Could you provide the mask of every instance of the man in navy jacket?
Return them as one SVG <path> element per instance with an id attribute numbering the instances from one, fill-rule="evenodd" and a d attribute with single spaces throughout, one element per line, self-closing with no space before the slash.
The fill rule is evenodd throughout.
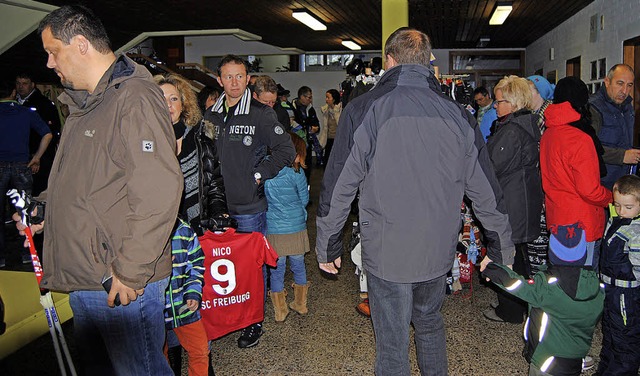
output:
<path id="1" fill-rule="evenodd" d="M 602 86 L 590 99 L 592 119 L 592 124 L 605 151 L 603 157 L 606 168 L 607 175 L 601 178 L 602 184 L 611 190 L 616 180 L 629 172 L 629 165 L 640 163 L 640 149 L 633 149 L 633 133 L 635 117 L 631 94 L 633 91 L 635 79 L 633 69 L 625 64 L 617 64 L 610 68 Z"/>

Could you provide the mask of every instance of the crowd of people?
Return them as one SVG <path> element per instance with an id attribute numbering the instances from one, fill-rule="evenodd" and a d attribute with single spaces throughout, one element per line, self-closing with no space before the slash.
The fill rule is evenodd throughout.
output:
<path id="1" fill-rule="evenodd" d="M 65 6 L 43 18 L 38 31 L 48 56 L 47 65 L 57 73 L 66 91 L 57 99 L 69 109 L 61 142 L 58 112 L 52 102 L 44 97 L 27 74 L 18 75 L 15 83 L 2 86 L 3 135 L 1 150 L 3 188 L 16 187 L 45 205 L 44 221 L 33 226 L 34 233 L 41 233 L 46 223 L 43 288 L 69 292 L 82 373 L 109 374 L 180 374 L 182 347 L 188 353 L 190 375 L 211 375 L 210 346 L 199 312 L 203 294 L 204 254 L 197 238 L 209 231 L 223 231 L 229 228 L 266 235 L 279 254 L 276 268 L 263 267 L 264 289 L 269 284 L 277 321 L 285 320 L 289 308 L 303 315 L 307 313 L 308 286 L 303 257 L 310 249 L 307 231 L 308 182 L 303 170 L 311 166 L 311 154 L 315 151 L 320 167 L 325 144 L 334 138 L 341 107 L 337 91 L 327 92 L 327 110 L 322 117 L 324 133 L 320 134 L 320 121 L 313 107 L 311 88 L 302 85 L 296 98 L 289 102 L 289 93 L 267 76 L 250 76 L 247 63 L 240 56 L 228 55 L 219 64 L 217 74 L 218 87 L 206 87 L 197 94 L 186 79 L 173 73 L 151 77 L 148 71 L 123 55 L 113 53 L 103 25 L 90 9 L 80 6 Z M 244 349 L 257 345 L 262 334 L 262 322 L 256 322 L 243 329 L 237 345 Z M 287 258 L 294 276 L 293 300 L 287 307 L 284 279 Z M 49 190 L 33 182 L 32 176 L 51 183 Z M 35 150 L 28 144 L 40 139 Z M 32 257 L 25 253 L 25 263 Z"/>
<path id="2" fill-rule="evenodd" d="M 447 375 L 443 322 L 439 312 L 444 296 L 444 278 L 453 261 L 460 221 L 455 215 L 464 196 L 470 200 L 489 250 L 479 269 L 501 289 L 497 300 L 483 313 L 487 321 L 521 323 L 526 319 L 524 357 L 530 364 L 529 375 L 577 375 L 594 363 L 587 355 L 597 323 L 601 320 L 604 339 L 597 375 L 637 375 L 640 359 L 632 344 L 637 343 L 640 325 L 631 323 L 630 312 L 637 312 L 640 263 L 635 226 L 640 214 L 640 178 L 630 173 L 640 159 L 632 146 L 634 121 L 630 95 L 635 80 L 632 68 L 622 63 L 611 67 L 601 89 L 590 98 L 586 84 L 576 77 L 563 78 L 556 87 L 541 76 L 506 76 L 490 91 L 481 87 L 473 92 L 478 109 L 475 120 L 462 106 L 442 96 L 425 52 L 431 51 L 428 37 L 415 29 L 400 29 L 390 36 L 385 46 L 386 70 L 375 89 L 350 102 L 342 114 L 332 158 L 325 171 L 318 213 L 316 248 L 320 269 L 337 274 L 342 256 L 341 230 L 350 210 L 348 204 L 360 188 L 359 204 L 362 263 L 368 279 L 370 311 L 376 336 L 376 374 L 409 374 L 408 352 L 409 324 L 414 326 L 418 364 L 422 374 Z"/>
<path id="3" fill-rule="evenodd" d="M 346 100 L 337 89 L 329 89 L 319 113 L 312 107 L 313 93 L 308 86 L 300 86 L 295 99 L 269 76 L 251 76 L 247 62 L 237 55 L 224 55 L 216 69 L 218 86 L 195 92 L 187 80 L 176 74 L 153 75 L 126 56 L 114 53 L 101 21 L 85 6 L 63 6 L 43 18 L 38 30 L 48 57 L 47 66 L 55 71 L 66 91 L 57 99 L 70 109 L 60 138 L 60 121 L 28 75 L 18 75 L 15 85 L 0 85 L 0 125 L 5 136 L 0 143 L 1 187 L 23 189 L 45 204 L 42 222 L 31 226 L 34 233 L 44 232 L 44 289 L 69 292 L 82 374 L 180 374 L 182 347 L 188 353 L 189 375 L 213 375 L 209 341 L 200 313 L 206 258 L 198 239 L 209 231 L 222 232 L 228 229 L 264 235 L 278 255 L 275 267 L 262 266 L 265 303 L 269 295 L 277 322 L 284 322 L 291 310 L 306 315 L 309 288 L 304 257 L 312 249 L 306 227 L 311 166 L 324 168 L 317 218 L 316 256 L 320 270 L 335 275 L 341 267 L 343 228 L 358 195 L 359 263 L 368 284 L 367 314 L 371 315 L 376 341 L 375 374 L 409 374 L 409 328 L 413 323 L 418 364 L 422 374 L 447 375 L 448 367 L 444 321 L 440 312 L 461 226 L 459 204 L 468 199 L 488 250 L 479 268 L 498 288 L 497 300 L 483 312 L 486 320 L 519 324 L 526 320 L 524 357 L 530 364 L 529 375 L 577 375 L 583 370 L 596 324 L 602 320 L 603 340 L 598 375 L 636 375 L 639 367 L 640 315 L 640 179 L 629 169 L 640 161 L 640 150 L 633 148 L 634 113 L 630 95 L 635 81 L 633 69 L 621 63 L 611 67 L 601 89 L 591 97 L 584 82 L 574 77 L 561 78 L 556 87 L 541 76 L 506 76 L 490 90 L 481 87 L 474 91 L 475 115 L 442 93 L 431 64 L 431 42 L 426 34 L 411 28 L 398 28 L 385 43 L 385 71 L 380 60 L 372 85 Z M 257 346 L 263 331 L 262 320 L 243 328 L 237 344 L 241 349 Z M 293 298 L 288 305 L 284 278 L 288 259 L 293 278 Z M 0 233 L 0 253 L 5 249 Z"/>

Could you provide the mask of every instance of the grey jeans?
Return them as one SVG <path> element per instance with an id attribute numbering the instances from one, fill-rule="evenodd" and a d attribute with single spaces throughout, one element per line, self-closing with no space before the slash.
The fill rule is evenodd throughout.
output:
<path id="1" fill-rule="evenodd" d="M 422 375 L 436 376 L 447 375 L 448 370 L 444 322 L 440 312 L 445 295 L 446 275 L 429 281 L 410 283 L 397 283 L 383 280 L 368 272 L 368 283 L 371 314 L 376 340 L 376 353 L 375 372 L 376 376 L 399 375 L 407 376 L 411 374 L 409 359 L 410 324 L 413 323 L 415 329 L 414 333 L 418 364 Z"/>

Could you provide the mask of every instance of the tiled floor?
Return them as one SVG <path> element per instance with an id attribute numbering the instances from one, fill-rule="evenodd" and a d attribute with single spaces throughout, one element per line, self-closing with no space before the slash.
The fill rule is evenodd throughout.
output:
<path id="1" fill-rule="evenodd" d="M 337 279 L 329 280 L 320 275 L 312 252 L 306 256 L 308 278 L 311 283 L 309 293 L 309 315 L 302 316 L 292 312 L 284 323 L 274 323 L 270 301 L 267 306 L 264 334 L 258 346 L 248 349 L 239 349 L 236 344 L 238 332 L 213 342 L 214 366 L 217 376 L 236 375 L 372 375 L 375 353 L 373 332 L 370 320 L 358 314 L 354 307 L 360 300 L 358 293 L 358 282 L 348 252 L 343 258 L 343 267 Z M 523 346 L 522 325 L 504 324 L 486 321 L 481 313 L 495 296 L 492 290 L 482 285 L 474 277 L 473 294 L 466 285 L 461 295 L 447 295 L 442 312 L 446 323 L 449 364 L 449 375 L 472 375 L 527 375 L 528 366 L 521 354 Z M 46 335 L 0 363 L 0 375 L 59 375 L 50 337 Z M 312 176 L 312 205 L 309 209 L 309 232 L 311 244 L 315 244 L 315 213 L 322 170 L 315 169 Z M 590 354 L 597 360 L 601 341 L 599 328 L 596 333 Z M 414 348 L 412 343 L 410 359 L 414 376 L 419 374 L 415 358 Z M 69 335 L 72 331 L 72 325 L 66 325 L 65 330 Z M 288 300 L 294 295 L 290 289 Z M 591 370 L 582 375 L 592 375 Z"/>

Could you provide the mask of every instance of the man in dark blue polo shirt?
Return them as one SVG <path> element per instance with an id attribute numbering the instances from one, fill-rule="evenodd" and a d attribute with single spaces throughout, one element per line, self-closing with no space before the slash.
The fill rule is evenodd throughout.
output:
<path id="1" fill-rule="evenodd" d="M 52 138 L 51 130 L 35 111 L 20 105 L 14 100 L 13 83 L 3 82 L 0 85 L 0 134 L 3 134 L 0 138 L 0 194 L 4 195 L 11 188 L 31 192 L 33 181 L 32 174 L 37 173 L 40 166 L 40 159 L 47 148 Z M 31 158 L 29 151 L 29 137 L 31 129 L 41 136 L 39 147 L 35 154 Z M 4 229 L 0 233 L 0 267 L 5 267 L 5 252 Z M 4 203 L 0 207 L 0 223 L 4 223 L 6 214 Z M 29 253 L 24 253 L 22 262 L 29 263 L 31 259 Z"/>
<path id="2" fill-rule="evenodd" d="M 47 188 L 48 179 L 52 166 L 61 132 L 61 125 L 58 111 L 54 103 L 48 98 L 37 88 L 35 83 L 30 74 L 26 73 L 21 73 L 16 77 L 15 86 L 17 94 L 16 99 L 19 104 L 36 111 L 38 114 L 51 130 L 53 138 L 40 160 L 40 168 L 37 174 L 33 176 L 33 184 L 32 193 L 35 197 Z M 29 145 L 29 149 L 32 154 L 36 153 L 41 139 L 36 133 L 31 133 Z"/>

